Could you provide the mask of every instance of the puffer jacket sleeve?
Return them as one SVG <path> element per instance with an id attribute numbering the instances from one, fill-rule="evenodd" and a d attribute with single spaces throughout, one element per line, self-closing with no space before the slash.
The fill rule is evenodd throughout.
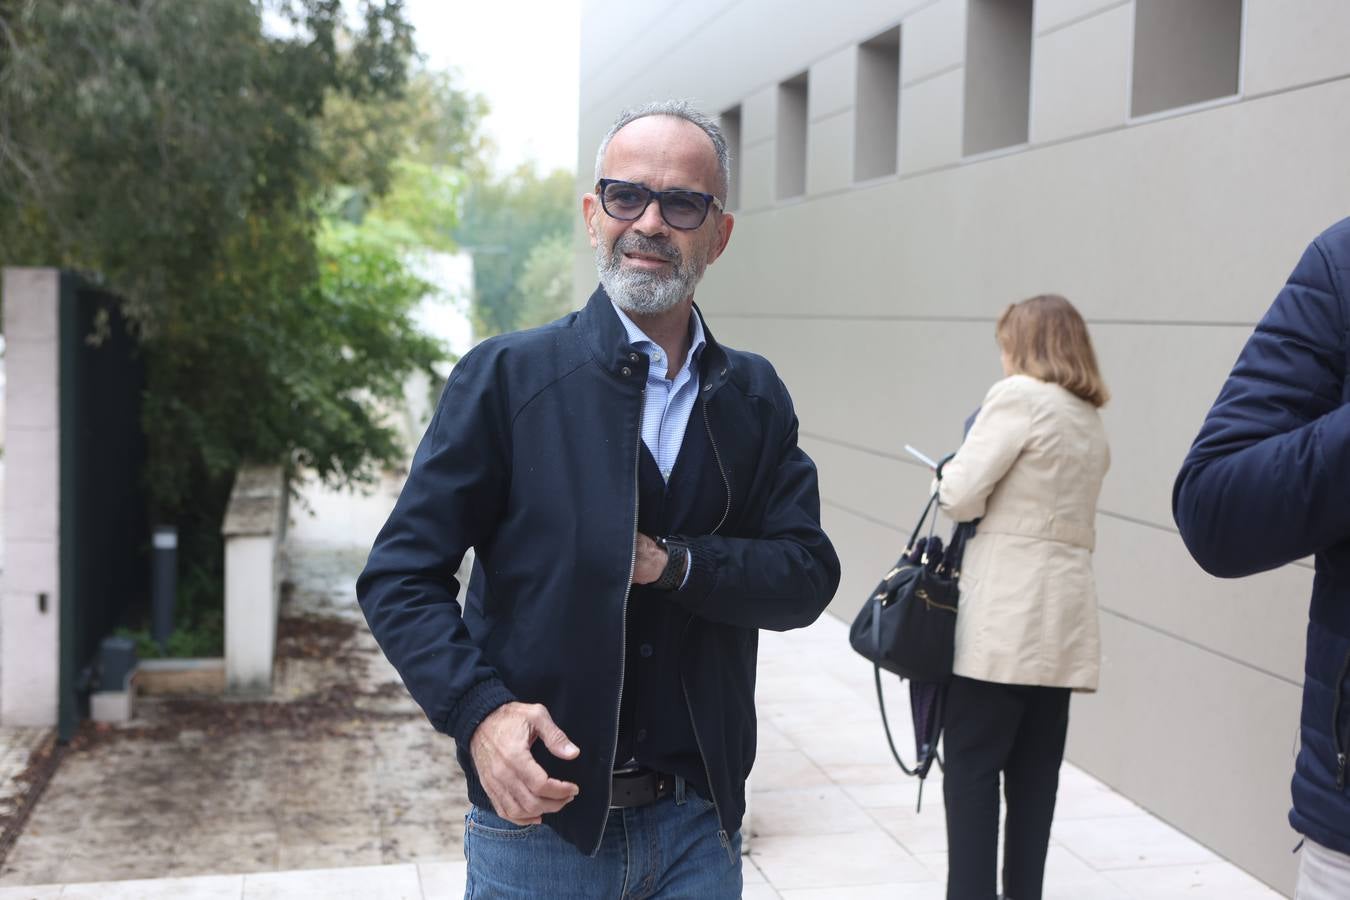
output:
<path id="1" fill-rule="evenodd" d="M 970 522 L 983 516 L 991 493 L 1020 455 L 1030 436 L 1032 419 L 1030 403 L 1017 377 L 1002 379 L 991 387 L 959 450 L 942 468 L 942 476 L 938 483 L 939 501 L 942 508 L 955 522 Z"/>
<path id="2" fill-rule="evenodd" d="M 1243 349 L 1186 458 L 1173 488 L 1173 513 L 1183 539 L 1197 562 L 1212 575 L 1235 577 L 1267 570 L 1310 555 L 1350 535 L 1350 406 L 1344 405 L 1347 342 L 1345 253 L 1339 266 L 1330 260 L 1325 243 L 1334 233 L 1336 248 L 1350 249 L 1349 219 L 1312 243 Z"/>
<path id="3" fill-rule="evenodd" d="M 456 366 L 441 397 L 433 419 L 415 455 L 400 498 L 379 535 L 357 584 L 358 600 L 375 638 L 435 728 L 454 737 L 463 749 L 482 720 L 496 708 L 515 699 L 474 642 L 463 621 L 456 571 L 467 549 L 488 539 L 503 511 L 508 481 L 509 427 L 485 344 L 465 356 Z"/>

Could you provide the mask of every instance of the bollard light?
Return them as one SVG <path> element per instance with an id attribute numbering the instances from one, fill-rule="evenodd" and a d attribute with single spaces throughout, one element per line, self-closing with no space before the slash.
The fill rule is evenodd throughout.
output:
<path id="1" fill-rule="evenodd" d="M 167 641 L 173 630 L 177 570 L 176 561 L 178 540 L 177 529 L 171 526 L 156 526 L 153 533 L 151 616 L 152 637 L 162 653 L 167 654 Z"/>

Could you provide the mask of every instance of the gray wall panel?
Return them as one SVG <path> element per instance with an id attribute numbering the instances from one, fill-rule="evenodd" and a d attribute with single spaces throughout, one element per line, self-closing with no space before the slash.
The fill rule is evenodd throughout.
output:
<path id="1" fill-rule="evenodd" d="M 777 312 L 877 315 L 901 314 L 987 316 L 1000 300 L 1051 288 L 1075 298 L 1088 317 L 1157 321 L 1255 322 L 1312 236 L 1344 215 L 1350 190 L 1350 169 L 1341 158 L 1350 141 L 1350 116 L 1326 116 L 1327 109 L 1350 108 L 1350 79 L 1311 89 L 1120 130 L 907 178 L 809 198 L 790 207 L 746 208 L 720 274 L 704 291 L 727 295 L 728 308 L 760 308 L 759 297 L 771 295 Z"/>
<path id="2" fill-rule="evenodd" d="M 1102 507 L 1158 525 L 1172 527 L 1171 490 L 1179 466 L 1199 430 L 1204 417 L 1250 333 L 1250 326 L 1156 326 L 1145 324 L 1090 323 L 1101 369 L 1114 396 L 1103 412 L 1112 448 L 1112 466 L 1102 493 Z"/>
<path id="3" fill-rule="evenodd" d="M 1262 674 L 1282 680 L 1291 685 L 1302 685 L 1302 664 L 1312 572 L 1308 567 L 1296 565 L 1244 579 L 1224 580 L 1207 575 L 1191 559 L 1177 533 L 1122 520 L 1109 515 L 1098 516 L 1098 546 L 1093 559 L 1102 613 L 1125 619 L 1160 632 L 1204 652 L 1227 657 Z"/>
<path id="4" fill-rule="evenodd" d="M 978 407 L 987 389 L 1001 375 L 993 339 L 994 317 L 981 321 L 880 320 L 764 317 L 722 313 L 715 298 L 701 304 L 714 334 L 730 345 L 754 349 L 771 359 L 793 395 L 804 433 L 900 458 L 905 442 L 938 456 L 957 447 L 965 417 Z M 1091 325 L 1102 369 L 1114 396 L 1102 414 L 1112 446 L 1112 467 L 1103 489 L 1102 506 L 1116 514 L 1171 528 L 1171 489 L 1178 467 L 1250 330 L 1245 326 L 1178 326 L 1162 328 L 1142 324 L 1098 322 Z"/>
<path id="5" fill-rule="evenodd" d="M 1102 620 L 1105 663 L 1100 692 L 1073 698 L 1068 755 L 1074 762 L 1225 857 L 1236 861 L 1262 879 L 1291 893 L 1298 859 L 1291 851 L 1299 837 L 1288 827 L 1289 785 L 1297 734 L 1300 688 L 1107 614 Z"/>
<path id="6" fill-rule="evenodd" d="M 909 12 L 928 4 L 932 0 L 851 0 L 845 3 L 832 3 L 824 10 L 816 3 L 784 3 L 779 0 L 700 0 L 675 4 L 661 0 L 635 0 L 583 15 L 583 36 L 592 23 L 610 15 L 635 20 L 648 20 L 655 9 L 660 27 L 649 31 L 653 42 L 640 50 L 616 55 L 587 74 L 587 63 L 582 65 L 581 127 L 598 107 L 630 103 L 649 96 L 694 96 L 713 108 L 734 104 L 737 94 L 786 78 L 818 59 L 896 24 Z"/>
<path id="7" fill-rule="evenodd" d="M 1262 93 L 1350 74 L 1350 53 L 1346 52 L 1345 35 L 1350 32 L 1350 5 L 1342 0 L 1300 0 L 1294 15 L 1286 0 L 1247 0 L 1244 55 L 1244 89 L 1250 94 Z"/>
<path id="8" fill-rule="evenodd" d="M 792 394 L 803 432 L 899 456 L 908 442 L 930 454 L 941 454 L 958 446 L 965 417 L 976 408 L 1000 371 L 992 334 L 992 323 L 873 322 L 829 320 L 793 320 L 720 317 L 714 304 L 703 305 L 713 334 L 732 346 L 750 348 L 769 357 Z M 821 354 L 832 362 L 821 366 Z"/>

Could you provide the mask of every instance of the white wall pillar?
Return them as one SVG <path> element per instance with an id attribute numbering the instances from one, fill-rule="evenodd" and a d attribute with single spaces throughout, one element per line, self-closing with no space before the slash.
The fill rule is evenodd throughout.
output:
<path id="1" fill-rule="evenodd" d="M 1 291 L 5 327 L 4 524 L 3 575 L 0 579 L 0 724 L 22 726 L 51 726 L 57 723 L 59 690 L 59 622 L 60 618 L 59 539 L 60 466 L 59 439 L 59 327 L 60 273 L 52 268 L 5 268 Z"/>
<path id="2" fill-rule="evenodd" d="M 283 539 L 286 510 L 286 488 L 281 467 L 247 467 L 238 473 L 222 531 L 225 541 L 225 657 L 227 690 L 231 692 L 256 693 L 270 690 L 275 651 L 279 596 L 278 549 Z"/>

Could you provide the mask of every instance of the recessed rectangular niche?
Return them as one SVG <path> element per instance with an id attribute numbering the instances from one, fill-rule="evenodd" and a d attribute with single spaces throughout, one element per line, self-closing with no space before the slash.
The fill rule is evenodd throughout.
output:
<path id="1" fill-rule="evenodd" d="M 900 27 L 896 26 L 858 46 L 855 119 L 854 166 L 854 179 L 860 181 L 896 174 L 898 164 L 898 136 L 900 85 Z"/>
<path id="2" fill-rule="evenodd" d="M 779 84 L 778 96 L 777 137 L 777 199 L 787 199 L 804 195 L 806 188 L 806 172 L 808 117 L 808 73 L 804 72 Z"/>
<path id="3" fill-rule="evenodd" d="M 973 155 L 1025 143 L 1028 139 L 1030 93 L 1033 1 L 1029 0 L 970 0 L 968 8 L 963 154 Z"/>
<path id="4" fill-rule="evenodd" d="M 1234 95 L 1238 92 L 1243 0 L 1136 0 L 1131 114 L 1136 117 Z"/>
<path id="5" fill-rule="evenodd" d="M 741 122 L 741 106 L 737 105 L 722 112 L 720 116 L 720 124 L 727 143 L 730 158 L 729 173 L 729 187 L 726 208 L 730 210 L 738 209 L 741 174 L 742 133 Z"/>

